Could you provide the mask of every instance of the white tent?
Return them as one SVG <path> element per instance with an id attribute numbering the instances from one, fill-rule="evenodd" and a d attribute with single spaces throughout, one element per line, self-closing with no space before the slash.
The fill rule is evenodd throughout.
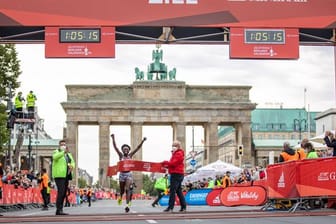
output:
<path id="1" fill-rule="evenodd" d="M 326 145 L 321 143 L 312 141 L 312 138 L 310 141 L 315 149 L 326 149 L 327 147 Z M 302 147 L 301 146 L 300 144 L 296 144 L 298 145 L 294 146 L 294 149 L 298 149 Z"/>
<path id="2" fill-rule="evenodd" d="M 239 175 L 242 171 L 242 169 L 231 164 L 223 162 L 220 160 L 216 160 L 218 161 L 209 164 L 198 169 L 192 174 L 185 177 L 185 180 L 196 181 L 201 180 L 204 178 L 210 178 L 208 177 L 215 178 L 217 174 L 223 176 L 227 171 L 231 171 L 231 176 L 235 176 Z"/>
<path id="3" fill-rule="evenodd" d="M 321 134 L 310 139 L 310 141 L 322 144 L 325 144 L 324 140 L 325 134 L 323 134 L 325 133 Z M 331 132 L 335 135 L 335 131 L 332 130 Z"/>

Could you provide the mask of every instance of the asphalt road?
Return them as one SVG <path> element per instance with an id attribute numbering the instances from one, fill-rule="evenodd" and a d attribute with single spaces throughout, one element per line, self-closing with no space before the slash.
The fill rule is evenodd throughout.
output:
<path id="1" fill-rule="evenodd" d="M 70 214 L 66 216 L 55 216 L 55 208 L 51 208 L 47 211 L 43 211 L 38 208 L 21 210 L 2 213 L 3 217 L 0 217 L 0 223 L 37 223 L 56 224 L 61 223 L 84 224 L 99 223 L 97 224 L 112 223 L 125 223 L 138 224 L 159 223 L 164 224 L 168 223 L 181 224 L 188 223 L 199 224 L 197 223 L 208 224 L 226 223 L 235 224 L 277 224 L 281 223 L 290 224 L 305 224 L 328 223 L 335 223 L 336 217 L 336 209 L 331 209 L 313 210 L 309 211 L 299 210 L 293 213 L 286 211 L 261 211 L 261 207 L 253 207 L 243 206 L 231 207 L 217 206 L 213 207 L 207 206 L 189 206 L 186 213 L 178 213 L 179 207 L 175 207 L 176 212 L 170 213 L 163 213 L 164 207 L 158 207 L 152 208 L 150 200 L 141 200 L 133 201 L 130 213 L 125 213 L 123 205 L 118 207 L 116 200 L 101 200 L 93 203 L 91 207 L 84 203 L 80 206 L 63 208 L 65 212 Z"/>

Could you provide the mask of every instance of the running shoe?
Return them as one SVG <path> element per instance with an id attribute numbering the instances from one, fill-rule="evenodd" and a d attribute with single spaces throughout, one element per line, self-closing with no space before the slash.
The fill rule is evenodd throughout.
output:
<path id="1" fill-rule="evenodd" d="M 118 205 L 121 205 L 122 203 L 122 198 L 120 196 L 117 200 Z"/>
<path id="2" fill-rule="evenodd" d="M 130 210 L 128 206 L 125 207 L 125 211 L 127 214 Z"/>

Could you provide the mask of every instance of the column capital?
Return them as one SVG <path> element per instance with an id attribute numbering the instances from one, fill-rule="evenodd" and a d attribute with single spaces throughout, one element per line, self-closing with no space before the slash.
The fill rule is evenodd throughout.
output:
<path id="1" fill-rule="evenodd" d="M 104 121 L 98 121 L 98 124 L 101 125 L 110 125 L 111 123 L 112 122 L 108 121 L 102 120 Z"/>
<path id="2" fill-rule="evenodd" d="M 69 125 L 78 125 L 78 121 L 66 120 L 66 124 Z"/>
<path id="3" fill-rule="evenodd" d="M 145 123 L 141 121 L 133 121 L 132 120 L 131 125 L 142 125 Z"/>

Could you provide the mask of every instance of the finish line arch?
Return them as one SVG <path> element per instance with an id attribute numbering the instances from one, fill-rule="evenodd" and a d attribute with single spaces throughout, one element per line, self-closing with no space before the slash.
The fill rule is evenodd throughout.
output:
<path id="1" fill-rule="evenodd" d="M 101 27 L 115 27 L 116 43 L 203 43 L 230 44 L 230 28 L 250 28 L 289 28 L 298 29 L 300 37 L 300 44 L 321 45 L 335 46 L 336 6 L 333 0 L 302 0 L 281 2 L 277 1 L 260 1 L 208 0 L 156 0 L 120 1 L 98 0 L 94 2 L 86 0 L 75 0 L 71 1 L 61 0 L 52 0 L 47 3 L 43 0 L 14 0 L 10 1 L 0 0 L 0 43 L 12 43 L 45 42 L 45 28 L 50 27 L 90 27 L 99 25 Z M 143 121 L 136 116 L 145 116 L 147 112 L 152 112 L 158 118 L 166 113 L 167 108 L 153 108 L 149 105 L 144 104 L 133 114 L 138 104 L 127 105 L 128 114 L 124 109 L 125 105 L 121 106 L 118 98 L 115 105 L 104 105 L 105 98 L 110 96 L 106 89 L 115 89 L 115 86 L 93 89 L 102 91 L 97 103 L 93 109 L 87 103 L 96 100 L 96 95 L 86 89 L 87 97 L 75 102 L 75 96 L 71 93 L 82 94 L 75 86 L 67 86 L 68 102 L 63 103 L 63 107 L 67 114 L 67 134 L 73 147 L 77 150 L 77 127 L 81 124 L 99 124 L 99 136 L 106 134 L 107 127 L 120 117 L 132 116 L 139 119 L 120 119 L 122 123 L 133 125 L 132 138 L 138 138 Z M 256 107 L 248 101 L 238 101 L 234 98 L 228 101 L 217 102 L 210 96 L 210 100 L 219 104 L 218 110 L 225 116 L 232 116 L 232 119 L 222 120 L 212 113 L 216 108 L 205 108 L 198 102 L 193 102 L 192 109 L 209 112 L 211 120 L 196 119 L 198 115 L 190 115 L 199 124 L 204 125 L 206 133 L 213 133 L 214 127 L 222 124 L 241 125 L 238 137 L 244 145 L 250 143 L 239 136 L 245 136 L 250 133 L 244 131 L 245 125 L 248 121 L 248 113 Z M 176 129 L 176 133 L 183 133 L 184 124 L 194 123 L 184 117 L 189 111 L 185 101 L 175 109 L 181 112 L 177 119 L 163 121 L 156 118 L 156 122 L 171 125 Z M 133 91 L 124 91 L 127 97 L 132 96 L 135 103 L 144 99 L 135 94 L 139 83 L 133 83 L 133 85 L 125 86 L 124 90 L 128 88 Z M 87 108 L 87 113 L 94 111 L 101 113 L 102 117 L 108 116 L 108 119 L 98 119 L 98 115 L 80 114 L 83 118 L 74 119 L 75 113 L 79 112 L 83 107 Z M 185 96 L 194 91 L 193 87 L 184 84 Z M 106 151 L 108 144 L 99 138 L 100 150 Z M 248 88 L 238 91 L 239 87 L 235 87 L 238 94 L 247 94 L 241 97 L 248 97 Z M 108 161 L 104 160 L 100 163 L 100 167 L 104 167 Z M 175 136 L 183 140 L 183 134 L 179 134 Z M 227 87 L 214 88 L 216 92 Z M 102 105 L 113 112 L 104 111 Z M 212 87 L 207 87 L 204 91 L 212 90 Z M 146 92 L 150 91 L 153 87 L 149 87 Z M 209 134 L 209 142 L 213 141 Z M 236 102 L 242 102 L 237 107 Z M 117 113 L 126 113 L 121 116 Z M 125 11 L 129 13 L 120 14 Z M 177 98 L 177 103 L 181 99 Z M 180 98 L 185 100 L 190 98 Z"/>

